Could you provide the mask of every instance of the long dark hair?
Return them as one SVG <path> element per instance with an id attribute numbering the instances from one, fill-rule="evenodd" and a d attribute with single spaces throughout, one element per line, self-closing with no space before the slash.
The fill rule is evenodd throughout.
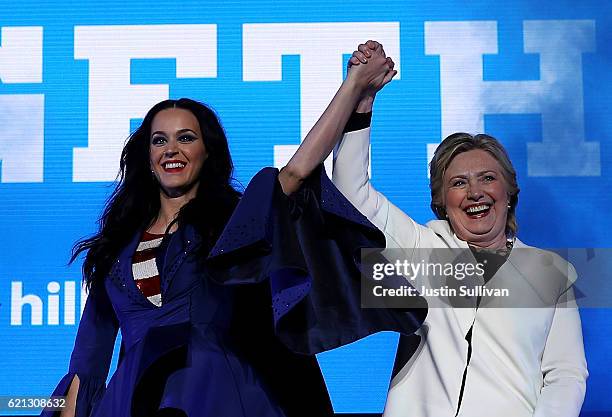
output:
<path id="1" fill-rule="evenodd" d="M 123 247 L 129 243 L 136 232 L 151 225 L 156 218 L 160 209 L 159 184 L 151 172 L 149 154 L 151 127 L 153 119 L 160 111 L 171 108 L 180 108 L 190 111 L 198 120 L 208 155 L 199 174 L 199 184 L 196 197 L 181 208 L 177 218 L 178 225 L 192 224 L 204 239 L 202 248 L 207 251 L 216 241 L 238 201 L 241 194 L 232 187 L 233 166 L 225 133 L 215 113 L 208 106 L 190 99 L 182 98 L 178 100 L 165 100 L 152 107 L 145 116 L 141 125 L 129 137 L 122 151 L 118 184 L 107 202 L 99 221 L 99 231 L 94 236 L 78 241 L 72 249 L 71 263 L 83 252 L 87 252 L 83 265 L 83 278 L 88 287 L 97 282 L 102 282 Z"/>

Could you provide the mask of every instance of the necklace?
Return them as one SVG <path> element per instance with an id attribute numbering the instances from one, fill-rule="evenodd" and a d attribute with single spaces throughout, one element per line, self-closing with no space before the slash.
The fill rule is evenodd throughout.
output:
<path id="1" fill-rule="evenodd" d="M 506 248 L 507 250 L 511 250 L 513 247 L 515 241 L 515 237 L 508 237 L 506 241 Z"/>

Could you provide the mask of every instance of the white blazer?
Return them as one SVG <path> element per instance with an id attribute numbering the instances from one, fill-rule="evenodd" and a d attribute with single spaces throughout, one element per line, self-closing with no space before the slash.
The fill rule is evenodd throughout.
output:
<path id="1" fill-rule="evenodd" d="M 465 337 L 472 324 L 472 349 L 459 416 L 472 417 L 521 417 L 533 416 L 578 417 L 583 402 L 588 374 L 583 344 L 580 317 L 574 301 L 569 304 L 530 308 L 430 308 L 423 327 L 418 331 L 421 341 L 419 347 L 408 362 L 392 379 L 384 412 L 384 417 L 451 417 L 456 416 L 464 370 L 466 366 L 468 345 Z M 468 248 L 467 243 L 455 236 L 446 221 L 432 221 L 423 226 L 418 224 L 373 188 L 368 178 L 370 127 L 345 134 L 334 154 L 333 181 L 340 191 L 375 225 L 385 233 L 387 248 Z M 534 271 L 525 267 L 525 261 L 514 249 L 493 279 L 500 280 L 528 275 Z M 574 268 L 557 255 L 553 255 L 554 262 L 569 271 L 573 282 L 575 275 Z M 517 240 L 513 248 L 524 248 L 528 246 Z"/>

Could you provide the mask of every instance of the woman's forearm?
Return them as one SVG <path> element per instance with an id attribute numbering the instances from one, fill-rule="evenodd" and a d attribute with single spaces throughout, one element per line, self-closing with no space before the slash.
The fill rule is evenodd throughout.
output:
<path id="1" fill-rule="evenodd" d="M 372 112 L 373 108 L 374 98 L 375 100 L 375 94 L 371 94 L 373 95 L 368 95 L 362 98 L 357 105 L 356 109 L 354 110 L 358 113 L 367 113 Z"/>
<path id="2" fill-rule="evenodd" d="M 358 84 L 351 78 L 347 78 L 343 83 L 324 112 L 307 135 L 297 151 L 281 171 L 279 178 L 285 194 L 290 194 L 296 191 L 304 180 L 331 152 L 341 136 L 343 130 L 352 112 L 360 100 L 361 90 Z"/>
<path id="3" fill-rule="evenodd" d="M 75 375 L 68 390 L 66 397 L 66 406 L 60 413 L 60 417 L 74 417 L 76 410 L 76 403 L 80 382 L 78 375 Z"/>
<path id="4" fill-rule="evenodd" d="M 382 46 L 370 52 L 369 62 L 350 67 L 346 78 L 322 115 L 310 131 L 296 152 L 285 167 L 280 171 L 279 180 L 285 194 L 290 194 L 296 191 L 317 166 L 322 163 L 331 152 L 341 137 L 342 132 L 352 112 L 356 108 L 362 113 L 371 110 L 374 94 L 390 81 L 397 72 L 393 70 L 394 63 L 391 59 L 386 57 Z"/>

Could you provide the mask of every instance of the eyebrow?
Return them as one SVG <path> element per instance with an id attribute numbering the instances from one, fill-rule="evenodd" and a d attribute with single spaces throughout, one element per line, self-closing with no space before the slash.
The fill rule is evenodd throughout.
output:
<path id="1" fill-rule="evenodd" d="M 179 134 L 181 134 L 186 132 L 190 132 L 197 136 L 197 133 L 191 129 L 185 128 L 186 129 L 181 129 L 176 132 Z M 151 137 L 157 134 L 160 134 L 165 135 L 166 133 L 162 131 L 156 131 L 152 133 L 151 132 Z"/>
<path id="2" fill-rule="evenodd" d="M 197 136 L 197 133 L 194 131 L 190 129 L 186 128 L 185 129 L 181 129 L 176 132 L 179 133 L 183 133 L 190 132 Z"/>
<path id="3" fill-rule="evenodd" d="M 481 176 L 488 173 L 492 173 L 496 174 L 498 173 L 494 170 L 485 170 L 477 173 L 476 172 L 476 176 Z M 459 174 L 451 177 L 450 178 L 450 179 L 459 178 L 467 178 L 467 175 L 463 174 Z"/>

